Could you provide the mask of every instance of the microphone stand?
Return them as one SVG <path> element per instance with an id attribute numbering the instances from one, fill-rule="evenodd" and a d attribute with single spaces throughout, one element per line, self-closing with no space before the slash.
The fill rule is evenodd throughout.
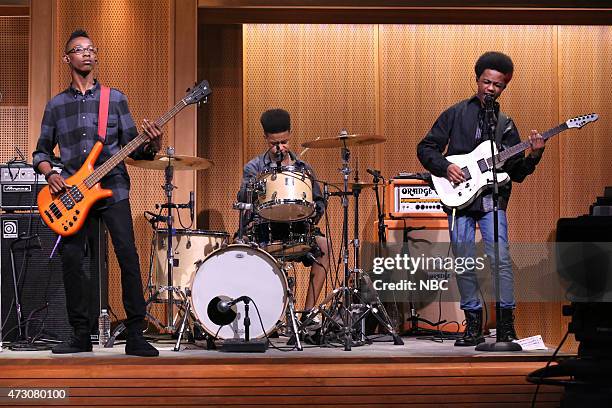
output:
<path id="1" fill-rule="evenodd" d="M 476 351 L 522 351 L 522 347 L 517 343 L 499 341 L 501 330 L 501 305 L 500 301 L 501 297 L 499 270 L 499 259 L 500 255 L 499 242 L 499 221 L 498 210 L 499 196 L 497 172 L 497 163 L 495 139 L 496 133 L 497 119 L 495 113 L 495 104 L 494 97 L 485 97 L 485 114 L 484 119 L 485 129 L 485 133 L 490 142 L 491 152 L 491 163 L 493 187 L 492 196 L 493 208 L 494 258 L 493 268 L 495 284 L 496 308 L 496 343 L 490 343 L 484 342 L 476 346 Z"/>

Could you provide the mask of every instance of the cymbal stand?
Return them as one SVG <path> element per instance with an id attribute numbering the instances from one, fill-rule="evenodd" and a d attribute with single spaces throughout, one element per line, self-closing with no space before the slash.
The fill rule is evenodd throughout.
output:
<path id="1" fill-rule="evenodd" d="M 174 231 L 173 222 L 174 218 L 172 212 L 173 208 L 184 208 L 183 204 L 179 206 L 173 203 L 173 191 L 176 187 L 173 184 L 174 167 L 172 164 L 175 151 L 173 147 L 168 146 L 166 150 L 166 155 L 168 158 L 168 164 L 165 169 L 165 182 L 163 187 L 166 197 L 166 203 L 160 206 L 167 209 L 167 215 L 159 218 L 166 223 L 166 261 L 167 279 L 166 286 L 162 286 L 150 296 L 146 303 L 147 305 L 158 302 L 159 295 L 165 291 L 167 307 L 166 312 L 166 325 L 164 329 L 170 331 L 175 331 L 174 304 L 177 303 L 181 305 L 186 303 L 186 295 L 178 288 L 173 285 L 173 269 L 175 265 L 173 239 Z M 154 245 L 159 233 L 156 228 L 153 245 Z M 147 313 L 147 318 L 152 318 L 151 314 Z M 153 320 L 155 324 L 159 323 L 154 317 Z M 175 300 L 175 293 L 180 298 Z"/>
<path id="2" fill-rule="evenodd" d="M 322 306 L 313 310 L 308 316 L 305 323 L 312 319 L 314 310 L 321 313 L 327 318 L 322 327 L 322 339 L 326 337 L 326 332 L 325 328 L 332 324 L 342 332 L 345 351 L 351 351 L 353 341 L 352 336 L 352 326 L 351 303 L 352 293 L 349 284 L 351 271 L 349 267 L 349 257 L 348 210 L 348 197 L 351 193 L 348 190 L 348 182 L 351 171 L 349 163 L 350 161 L 350 151 L 347 147 L 346 140 L 348 136 L 346 129 L 342 129 L 340 133 L 340 138 L 344 144 L 341 150 L 342 167 L 340 171 L 343 175 L 343 191 L 339 192 L 330 193 L 330 196 L 340 196 L 343 209 L 342 245 L 341 252 L 343 267 L 343 280 L 342 287 L 334 289 L 333 294 L 334 301 L 332 303 L 330 310 L 337 308 L 342 320 L 341 324 L 337 322 L 333 319 L 333 313 L 326 312 Z"/>
<path id="3" fill-rule="evenodd" d="M 175 289 L 173 285 L 174 254 L 172 241 L 173 229 L 173 224 L 172 209 L 173 205 L 172 200 L 172 192 L 176 187 L 172 184 L 173 178 L 173 171 L 172 160 L 175 152 L 174 147 L 167 147 L 168 164 L 165 170 L 165 179 L 164 190 L 166 194 L 167 202 L 167 271 L 167 316 L 167 330 L 174 330 L 174 324 L 173 320 L 174 316 L 173 310 L 174 302 L 174 293 Z"/>
<path id="4" fill-rule="evenodd" d="M 376 293 L 374 303 L 369 300 L 364 300 L 361 295 L 364 293 L 363 282 L 363 270 L 361 267 L 359 253 L 360 249 L 359 232 L 359 197 L 361 190 L 359 186 L 358 168 L 355 172 L 353 194 L 355 202 L 354 211 L 354 237 L 353 241 L 354 253 L 354 284 L 357 289 L 355 297 L 359 303 L 355 305 L 365 309 L 364 313 L 358 316 L 354 323 L 354 326 L 361 324 L 360 336 L 360 340 L 364 342 L 367 340 L 365 336 L 365 319 L 371 313 L 378 321 L 381 327 L 387 331 L 392 337 L 395 345 L 403 345 L 404 343 L 394 329 L 389 316 L 385 308 Z M 377 184 L 374 186 L 376 194 L 377 207 L 380 211 L 380 201 L 378 193 L 378 177 L 373 180 Z"/>

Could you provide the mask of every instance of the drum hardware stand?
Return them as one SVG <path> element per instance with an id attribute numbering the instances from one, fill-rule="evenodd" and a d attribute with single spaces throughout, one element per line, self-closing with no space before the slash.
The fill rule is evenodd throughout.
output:
<path id="1" fill-rule="evenodd" d="M 165 170 L 165 183 L 163 187 L 166 194 L 167 200 L 167 270 L 168 274 L 167 287 L 167 326 L 168 330 L 174 330 L 173 313 L 174 297 L 173 276 L 174 258 L 172 241 L 173 225 L 172 209 L 173 205 L 172 200 L 172 192 L 176 187 L 172 184 L 173 176 L 172 158 L 174 157 L 175 149 L 172 147 L 168 146 L 166 152 L 169 159 L 168 164 Z"/>
<path id="2" fill-rule="evenodd" d="M 288 287 L 287 291 L 288 299 L 288 307 L 286 311 L 286 316 L 287 324 L 290 325 L 291 332 L 290 339 L 295 337 L 295 346 L 298 351 L 303 351 L 303 347 L 300 340 L 299 335 L 299 325 L 297 321 L 295 307 L 295 299 L 293 290 L 295 286 L 295 279 L 292 277 L 288 277 Z M 284 272 L 282 273 L 288 274 L 283 264 L 280 269 Z"/>
<path id="3" fill-rule="evenodd" d="M 402 345 L 403 342 L 390 323 L 390 320 L 379 299 L 374 306 L 361 301 L 358 291 L 349 287 L 351 273 L 348 263 L 349 254 L 348 219 L 348 196 L 352 194 L 355 198 L 354 237 L 352 243 L 354 254 L 354 269 L 355 279 L 353 283 L 356 286 L 360 285 L 363 271 L 360 267 L 359 251 L 360 247 L 359 235 L 358 200 L 360 189 L 353 189 L 353 193 L 348 190 L 348 181 L 351 170 L 349 165 L 350 159 L 350 152 L 347 146 L 348 132 L 344 128 L 340 133 L 340 138 L 344 141 L 341 150 L 341 156 L 343 164 L 341 171 L 343 175 L 344 188 L 342 192 L 329 194 L 342 196 L 343 216 L 343 241 L 342 256 L 344 268 L 344 279 L 343 286 L 338 293 L 342 293 L 342 302 L 336 301 L 331 305 L 336 304 L 341 312 L 345 351 L 350 351 L 353 343 L 353 334 L 356 329 L 354 324 L 361 324 L 362 328 L 359 341 L 362 345 L 365 341 L 364 319 L 369 312 L 374 315 L 393 338 L 395 345 Z M 354 306 L 367 308 L 366 312 L 362 313 L 353 323 L 352 311 Z M 361 303 L 353 304 L 352 299 L 356 294 Z M 359 181 L 357 169 L 355 175 L 355 183 Z"/>
<path id="4" fill-rule="evenodd" d="M 237 202 L 233 204 L 233 209 L 239 210 L 239 226 L 238 235 L 235 241 L 239 243 L 244 244 L 244 236 L 245 230 L 244 219 L 243 219 L 245 211 L 251 211 L 253 208 L 253 204 L 249 203 L 241 202 Z M 246 192 L 250 191 L 248 188 Z"/>
<path id="5" fill-rule="evenodd" d="M 191 292 L 188 288 L 185 290 L 186 294 L 186 300 L 184 308 L 184 313 L 178 334 L 177 340 L 173 349 L 176 352 L 180 351 L 180 344 L 187 324 L 187 320 L 191 317 Z"/>

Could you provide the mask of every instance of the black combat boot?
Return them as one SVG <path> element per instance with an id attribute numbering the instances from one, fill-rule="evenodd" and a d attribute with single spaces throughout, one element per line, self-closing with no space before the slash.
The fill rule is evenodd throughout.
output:
<path id="1" fill-rule="evenodd" d="M 500 311 L 500 321 L 497 325 L 497 342 L 511 342 L 518 339 L 514 326 L 514 320 L 513 309 L 503 308 Z"/>
<path id="2" fill-rule="evenodd" d="M 462 338 L 456 340 L 454 344 L 456 346 L 468 347 L 469 346 L 475 346 L 485 341 L 483 336 L 482 327 L 482 309 L 474 311 L 463 310 L 465 314 L 466 320 L 466 328 L 464 334 Z"/>

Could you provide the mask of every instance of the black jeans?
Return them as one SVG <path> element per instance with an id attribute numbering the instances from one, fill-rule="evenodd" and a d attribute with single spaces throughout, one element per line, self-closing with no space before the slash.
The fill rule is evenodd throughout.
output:
<path id="1" fill-rule="evenodd" d="M 110 234 L 116 255 L 121 271 L 122 297 L 127 318 L 125 322 L 129 332 L 133 333 L 141 330 L 146 311 L 141 278 L 139 260 L 135 245 L 132 216 L 129 200 L 125 199 L 101 209 L 92 209 L 82 229 L 75 234 L 62 239 L 61 256 L 63 268 L 63 276 L 69 322 L 73 328 L 77 336 L 89 335 L 89 331 L 93 322 L 89 322 L 89 304 L 90 282 L 82 268 L 82 261 L 85 253 L 87 237 L 87 231 L 92 221 L 102 218 Z"/>

